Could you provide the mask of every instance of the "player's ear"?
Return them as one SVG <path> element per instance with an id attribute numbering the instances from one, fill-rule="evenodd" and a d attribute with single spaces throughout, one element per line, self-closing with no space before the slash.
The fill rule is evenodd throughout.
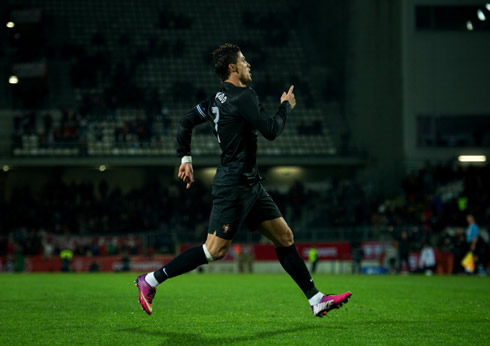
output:
<path id="1" fill-rule="evenodd" d="M 230 73 L 235 72 L 236 72 L 236 65 L 234 64 L 229 64 L 228 67 Z"/>

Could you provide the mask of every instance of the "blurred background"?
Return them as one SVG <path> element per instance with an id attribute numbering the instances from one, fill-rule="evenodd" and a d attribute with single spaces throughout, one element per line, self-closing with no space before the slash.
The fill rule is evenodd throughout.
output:
<path id="1" fill-rule="evenodd" d="M 487 229 L 490 219 L 490 169 L 487 162 L 490 152 L 490 45 L 490 3 L 485 1 L 450 0 L 306 0 L 299 3 L 293 0 L 205 1 L 4 0 L 0 4 L 0 266 L 2 271 L 148 270 L 159 266 L 187 246 L 205 240 L 211 203 L 210 186 L 219 158 L 219 148 L 208 124 L 195 129 L 192 146 L 196 182 L 188 192 L 176 179 L 177 164 L 175 137 L 177 120 L 195 104 L 215 93 L 220 83 L 210 64 L 212 49 L 225 42 L 237 43 L 252 66 L 253 87 L 272 114 L 277 109 L 281 93 L 294 83 L 297 105 L 281 137 L 272 142 L 259 138 L 259 164 L 265 183 L 294 232 L 305 260 L 315 261 L 310 249 L 318 249 L 318 272 L 399 273 L 420 270 L 420 252 L 427 241 L 437 258 L 436 273 L 463 273 L 460 263 L 470 244 L 467 240 L 468 214 L 472 214 L 479 226 L 480 268 L 483 274 L 488 262 Z M 252 258 L 255 271 L 275 271 L 270 245 L 258 233 L 240 232 L 235 240 L 237 245 L 216 271 L 237 271 L 234 262 Z"/>

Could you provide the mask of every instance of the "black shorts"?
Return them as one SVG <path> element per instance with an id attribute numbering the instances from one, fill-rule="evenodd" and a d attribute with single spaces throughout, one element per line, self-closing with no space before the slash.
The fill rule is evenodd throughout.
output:
<path id="1" fill-rule="evenodd" d="M 259 225 L 266 220 L 271 220 L 282 216 L 275 203 L 260 183 L 249 186 L 240 185 L 234 186 L 213 186 L 212 190 L 213 200 L 213 204 L 209 222 L 208 233 L 213 235 L 216 231 L 217 236 L 224 239 L 231 240 L 238 231 L 245 225 L 252 231 L 257 230 Z"/>

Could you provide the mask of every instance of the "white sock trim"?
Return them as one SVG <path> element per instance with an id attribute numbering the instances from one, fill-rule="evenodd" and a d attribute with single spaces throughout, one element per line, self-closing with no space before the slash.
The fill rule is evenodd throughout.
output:
<path id="1" fill-rule="evenodd" d="M 149 272 L 145 277 L 145 281 L 151 286 L 155 288 L 159 285 L 159 283 L 156 279 L 153 272 Z"/>
<path id="2" fill-rule="evenodd" d="M 312 297 L 313 298 L 308 299 L 310 305 L 312 305 L 312 306 L 320 303 L 321 300 L 324 295 L 323 293 L 319 292 Z"/>
<path id="3" fill-rule="evenodd" d="M 206 257 L 208 261 L 208 263 L 213 262 L 214 260 L 207 248 L 205 244 L 203 244 L 203 249 Z"/>

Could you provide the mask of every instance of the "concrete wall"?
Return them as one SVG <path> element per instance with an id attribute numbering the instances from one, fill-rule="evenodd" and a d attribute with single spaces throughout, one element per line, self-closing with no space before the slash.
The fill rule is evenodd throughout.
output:
<path id="1" fill-rule="evenodd" d="M 11 150 L 13 130 L 13 120 L 14 112 L 10 110 L 0 110 L 0 162 L 3 157 L 4 158 L 10 154 Z M 2 165 L 1 161 L 0 165 Z"/>
<path id="2" fill-rule="evenodd" d="M 417 148 L 417 116 L 421 114 L 446 115 L 479 115 L 490 114 L 490 102 L 488 82 L 490 78 L 490 32 L 474 31 L 415 31 L 415 5 L 469 5 L 467 0 L 350 0 L 348 25 L 348 45 L 346 61 L 346 78 L 345 107 L 352 134 L 351 138 L 355 149 L 364 151 L 369 160 L 368 167 L 360 173 L 361 179 L 374 185 L 377 189 L 388 193 L 393 192 L 399 187 L 400 178 L 409 171 L 430 162 L 453 160 L 460 154 L 490 154 L 490 148 Z"/>
<path id="3" fill-rule="evenodd" d="M 352 133 L 351 137 L 353 146 L 367 157 L 369 161 L 366 169 L 361 172 L 360 176 L 362 180 L 372 183 L 378 191 L 389 193 L 397 190 L 403 171 L 402 159 L 403 148 L 401 81 L 400 1 L 391 0 L 350 0 L 348 31 L 348 46 L 346 66 L 346 97 L 345 102 L 346 112 Z"/>
<path id="4" fill-rule="evenodd" d="M 403 105 L 403 119 L 404 139 L 403 143 L 406 168 L 411 169 L 421 165 L 427 161 L 436 161 L 453 159 L 458 155 L 466 153 L 489 153 L 489 149 L 466 148 L 460 149 L 456 148 L 448 149 L 418 148 L 416 143 L 417 139 L 417 130 L 416 123 L 417 115 L 423 114 L 442 115 L 471 115 L 490 114 L 490 91 L 489 87 L 490 73 L 490 31 L 415 31 L 415 5 L 470 5 L 467 0 L 408 0 L 402 2 L 402 41 Z"/>

